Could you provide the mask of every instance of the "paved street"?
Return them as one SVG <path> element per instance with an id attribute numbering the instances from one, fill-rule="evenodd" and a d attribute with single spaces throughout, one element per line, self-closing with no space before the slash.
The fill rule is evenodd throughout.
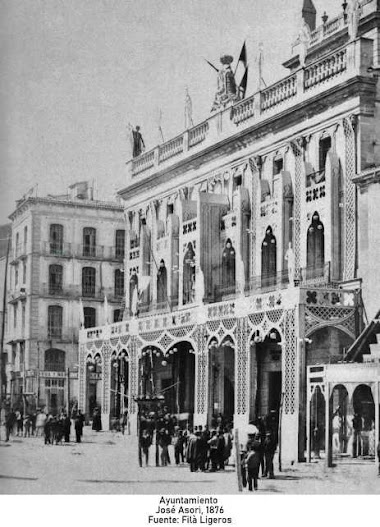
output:
<path id="1" fill-rule="evenodd" d="M 94 433 L 89 427 L 85 427 L 83 444 L 70 443 L 56 446 L 44 445 L 43 438 L 23 438 L 13 437 L 9 443 L 0 442 L 0 494 L 7 494 L 172 494 L 237 494 L 236 476 L 233 467 L 227 467 L 226 472 L 210 473 L 191 473 L 187 464 L 179 466 L 139 468 L 137 460 L 137 449 L 135 437 L 108 432 Z M 278 474 L 275 480 L 259 480 L 259 494 L 354 494 L 380 494 L 380 479 L 377 475 L 377 468 L 373 462 L 359 460 L 355 461 L 340 461 L 333 469 L 325 469 L 322 461 L 318 463 L 296 465 Z M 151 447 L 152 461 L 154 463 L 153 450 Z"/>

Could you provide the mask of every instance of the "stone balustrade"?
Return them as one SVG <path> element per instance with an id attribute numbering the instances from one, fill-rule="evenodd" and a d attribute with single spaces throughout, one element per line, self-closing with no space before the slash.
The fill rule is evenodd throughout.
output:
<path id="1" fill-rule="evenodd" d="M 209 123 L 206 121 L 196 126 L 189 131 L 189 148 L 193 147 L 198 144 L 204 141 L 207 135 L 209 128 Z"/>
<path id="2" fill-rule="evenodd" d="M 171 158 L 183 152 L 183 147 L 184 139 L 183 135 L 170 140 L 159 147 L 159 163 Z"/>
<path id="3" fill-rule="evenodd" d="M 234 124 L 239 124 L 249 119 L 254 116 L 254 99 L 252 96 L 251 98 L 245 99 L 236 105 L 232 109 L 232 115 L 231 117 Z"/>
<path id="4" fill-rule="evenodd" d="M 323 82 L 344 72 L 347 68 L 347 49 L 344 48 L 305 68 L 304 81 L 304 87 L 305 91 Z"/>
<path id="5" fill-rule="evenodd" d="M 296 75 L 294 74 L 281 81 L 267 88 L 261 92 L 261 111 L 263 112 L 277 105 L 290 98 L 295 96 L 297 93 Z"/>
<path id="6" fill-rule="evenodd" d="M 222 111 L 213 113 L 208 120 L 186 131 L 181 135 L 130 161 L 131 174 L 132 178 L 139 174 L 151 175 L 159 169 L 168 167 L 171 159 L 181 160 L 204 148 L 211 146 L 232 136 L 237 132 L 236 128 L 247 128 L 253 125 L 263 123 L 279 109 L 283 111 L 300 103 L 306 104 L 310 91 L 310 97 L 314 97 L 317 90 L 321 92 L 341 83 L 345 79 L 361 75 L 370 75 L 367 71 L 371 54 L 368 42 L 364 39 L 356 39 L 345 46 L 326 55 L 299 69 L 285 78 L 245 99 L 227 107 Z M 326 24 L 325 31 L 333 32 L 344 22 L 344 18 L 339 17 Z"/>

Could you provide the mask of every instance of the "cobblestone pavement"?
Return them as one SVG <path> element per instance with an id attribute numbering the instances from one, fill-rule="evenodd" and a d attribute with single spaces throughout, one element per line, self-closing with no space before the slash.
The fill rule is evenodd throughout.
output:
<path id="1" fill-rule="evenodd" d="M 73 443 L 54 446 L 44 445 L 43 438 L 24 438 L 12 437 L 9 443 L 0 442 L 0 494 L 177 494 L 237 494 L 237 480 L 234 467 L 228 466 L 224 472 L 210 473 L 190 473 L 187 463 L 179 466 L 158 467 L 152 466 L 140 468 L 137 461 L 137 445 L 136 438 L 118 433 L 105 432 L 95 433 L 86 426 L 83 443 L 79 444 Z M 309 464 L 298 464 L 288 468 L 277 474 L 274 480 L 263 479 L 259 481 L 259 495 L 277 494 L 380 494 L 380 479 L 377 475 L 377 465 L 373 462 L 361 460 L 342 460 L 333 468 L 325 469 L 323 461 Z M 154 464 L 153 447 L 152 446 L 150 463 Z"/>

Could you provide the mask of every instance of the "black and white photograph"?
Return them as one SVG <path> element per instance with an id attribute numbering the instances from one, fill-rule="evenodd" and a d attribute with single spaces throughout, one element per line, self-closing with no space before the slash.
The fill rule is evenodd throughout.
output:
<path id="1" fill-rule="evenodd" d="M 19 504 L 65 503 L 72 512 L 73 499 L 92 497 L 80 519 L 96 526 L 118 520 L 117 507 L 128 508 L 128 524 L 134 527 L 162 524 L 251 525 L 253 517 L 272 525 L 283 523 L 280 503 L 296 508 L 308 497 L 304 520 L 320 526 L 324 519 L 313 511 L 316 499 L 342 497 L 340 522 L 348 525 L 370 510 L 351 507 L 350 495 L 367 499 L 380 493 L 380 0 L 30 0 L 0 0 L 0 492 L 0 510 L 11 498 L 17 525 L 28 521 L 28 508 Z"/>

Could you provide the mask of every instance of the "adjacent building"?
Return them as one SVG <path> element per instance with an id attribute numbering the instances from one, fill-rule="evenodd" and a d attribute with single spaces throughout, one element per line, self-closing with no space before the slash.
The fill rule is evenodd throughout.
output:
<path id="1" fill-rule="evenodd" d="M 26 412 L 41 406 L 54 413 L 77 403 L 78 363 L 78 334 L 80 326 L 89 327 L 119 320 L 124 306 L 124 247 L 125 227 L 122 207 L 116 203 L 98 201 L 92 198 L 92 190 L 86 181 L 71 186 L 67 195 L 42 197 L 29 196 L 19 201 L 10 217 L 12 224 L 12 249 L 9 259 L 8 304 L 8 316 L 6 332 L 7 356 L 7 381 L 6 392 L 14 408 L 23 408 Z M 97 374 L 94 370 L 93 379 L 89 385 L 91 407 L 97 406 L 99 394 L 93 388 Z"/>
<path id="2" fill-rule="evenodd" d="M 97 383 L 104 428 L 127 405 L 132 427 L 136 427 L 137 407 L 134 397 L 160 394 L 183 426 L 212 424 L 221 413 L 225 421 L 242 428 L 260 416 L 271 415 L 278 423 L 282 461 L 303 460 L 310 429 L 307 369 L 343 362 L 363 328 L 363 317 L 374 318 L 379 308 L 380 287 L 375 272 L 377 268 L 379 211 L 378 202 L 380 151 L 379 87 L 380 11 L 379 0 L 367 0 L 346 5 L 341 15 L 316 28 L 316 13 L 311 1 L 304 2 L 303 23 L 291 57 L 284 65 L 288 73 L 279 81 L 241 100 L 231 69 L 231 57 L 223 56 L 212 114 L 206 120 L 165 143 L 130 160 L 125 188 L 118 192 L 124 201 L 126 244 L 125 274 L 126 300 L 124 321 L 81 331 L 79 351 L 79 405 L 88 410 L 94 365 L 99 373 Z M 367 389 L 334 394 L 331 403 L 335 410 L 346 404 L 346 444 L 352 435 L 347 411 L 360 407 L 366 432 L 375 425 L 379 434 L 378 383 L 366 381 Z M 326 401 L 322 390 L 314 400 L 314 424 L 323 438 L 326 431 Z M 322 386 L 323 366 L 321 376 L 313 375 Z"/>

